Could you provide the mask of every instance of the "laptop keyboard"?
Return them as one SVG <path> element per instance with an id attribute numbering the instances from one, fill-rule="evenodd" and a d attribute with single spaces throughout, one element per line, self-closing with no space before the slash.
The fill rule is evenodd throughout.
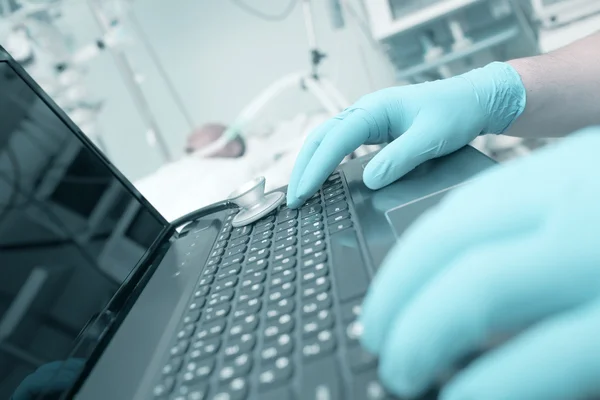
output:
<path id="1" fill-rule="evenodd" d="M 359 399 L 377 400 L 388 398 L 376 379 L 376 359 L 361 349 L 352 328 L 369 281 L 354 228 L 352 214 L 347 202 L 347 193 L 339 173 L 334 173 L 321 188 L 299 211 L 284 207 L 250 226 L 232 229 L 230 221 L 235 214 L 235 209 L 229 214 L 215 244 L 182 320 L 154 393 L 156 399 L 183 400 L 239 400 L 249 398 L 272 399 L 315 399 L 332 400 L 346 398 L 352 393 Z"/>

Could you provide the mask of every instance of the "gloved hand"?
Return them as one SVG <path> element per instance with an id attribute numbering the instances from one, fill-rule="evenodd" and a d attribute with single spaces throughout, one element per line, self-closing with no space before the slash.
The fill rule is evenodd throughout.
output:
<path id="1" fill-rule="evenodd" d="M 600 395 L 600 161 L 597 152 L 600 147 L 600 128 L 589 128 L 571 137 L 527 157 L 490 169 L 468 184 L 456 189 L 412 225 L 387 257 L 369 289 L 360 319 L 364 329 L 361 342 L 370 351 L 380 356 L 379 375 L 384 385 L 399 395 L 412 396 L 421 392 L 465 356 L 474 353 L 499 336 L 505 339 L 454 376 L 444 388 L 441 400 L 582 399 Z"/>
<path id="2" fill-rule="evenodd" d="M 289 207 L 298 207 L 318 189 L 330 174 L 346 156 L 363 144 L 391 143 L 372 159 L 364 171 L 364 182 L 370 189 L 378 189 L 395 181 L 425 161 L 450 153 L 464 146 L 482 133 L 503 133 L 521 113 L 525 105 L 525 91 L 519 75 L 510 65 L 498 62 L 453 78 L 409 86 L 388 88 L 365 96 L 338 116 L 327 121 L 310 134 L 300 152 L 290 179 L 287 196 Z"/>

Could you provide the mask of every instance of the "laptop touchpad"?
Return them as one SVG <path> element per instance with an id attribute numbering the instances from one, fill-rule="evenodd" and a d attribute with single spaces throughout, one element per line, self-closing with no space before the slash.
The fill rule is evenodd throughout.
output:
<path id="1" fill-rule="evenodd" d="M 389 210 L 386 213 L 386 218 L 392 229 L 397 240 L 402 235 L 409 226 L 413 223 L 427 210 L 437 205 L 453 187 L 441 191 L 424 197 Z"/>

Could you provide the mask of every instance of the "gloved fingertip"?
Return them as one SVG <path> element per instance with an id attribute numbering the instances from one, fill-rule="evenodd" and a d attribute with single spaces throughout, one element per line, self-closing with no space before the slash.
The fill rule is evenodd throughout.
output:
<path id="1" fill-rule="evenodd" d="M 357 323 L 361 328 L 359 339 L 361 346 L 368 352 L 374 355 L 378 355 L 381 347 L 381 340 L 380 336 L 376 334 L 379 331 L 375 329 L 365 329 L 364 327 L 366 326 L 364 321 L 359 319 Z M 349 332 L 349 334 L 353 334 L 353 332 Z"/>
<path id="2" fill-rule="evenodd" d="M 301 203 L 300 199 L 299 199 L 295 197 L 293 198 L 288 198 L 287 201 L 287 207 L 293 209 L 298 208 Z"/>
<path id="3" fill-rule="evenodd" d="M 388 162 L 374 159 L 368 163 L 364 170 L 363 175 L 363 180 L 365 184 L 369 189 L 374 190 L 380 189 L 388 184 L 387 179 L 388 173 L 390 166 Z"/>
<path id="4" fill-rule="evenodd" d="M 462 382 L 455 382 L 445 386 L 439 395 L 439 400 L 474 400 L 484 398 L 487 396 L 481 396 L 482 393 L 478 393 L 472 389 L 468 383 Z"/>
<path id="5" fill-rule="evenodd" d="M 392 393 L 403 398 L 412 398 L 417 396 L 422 392 L 411 381 L 393 369 L 380 366 L 378 375 L 381 382 L 386 389 Z"/>

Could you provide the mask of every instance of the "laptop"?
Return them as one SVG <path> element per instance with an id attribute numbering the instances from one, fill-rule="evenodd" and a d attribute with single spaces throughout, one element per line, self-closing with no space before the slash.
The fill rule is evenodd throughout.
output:
<path id="1" fill-rule="evenodd" d="M 13 59 L 2 49 L 0 53 L 0 125 L 0 395 L 2 399 L 162 400 L 245 399 L 391 399 L 377 380 L 377 360 L 362 350 L 352 327 L 369 284 L 384 256 L 407 226 L 452 189 L 495 163 L 469 146 L 423 165 L 394 184 L 379 191 L 370 191 L 360 179 L 369 156 L 345 163 L 329 177 L 323 188 L 296 211 L 282 206 L 258 222 L 238 229 L 230 225 L 237 208 L 225 202 L 209 207 L 179 227 L 169 223 L 68 118 Z"/>

